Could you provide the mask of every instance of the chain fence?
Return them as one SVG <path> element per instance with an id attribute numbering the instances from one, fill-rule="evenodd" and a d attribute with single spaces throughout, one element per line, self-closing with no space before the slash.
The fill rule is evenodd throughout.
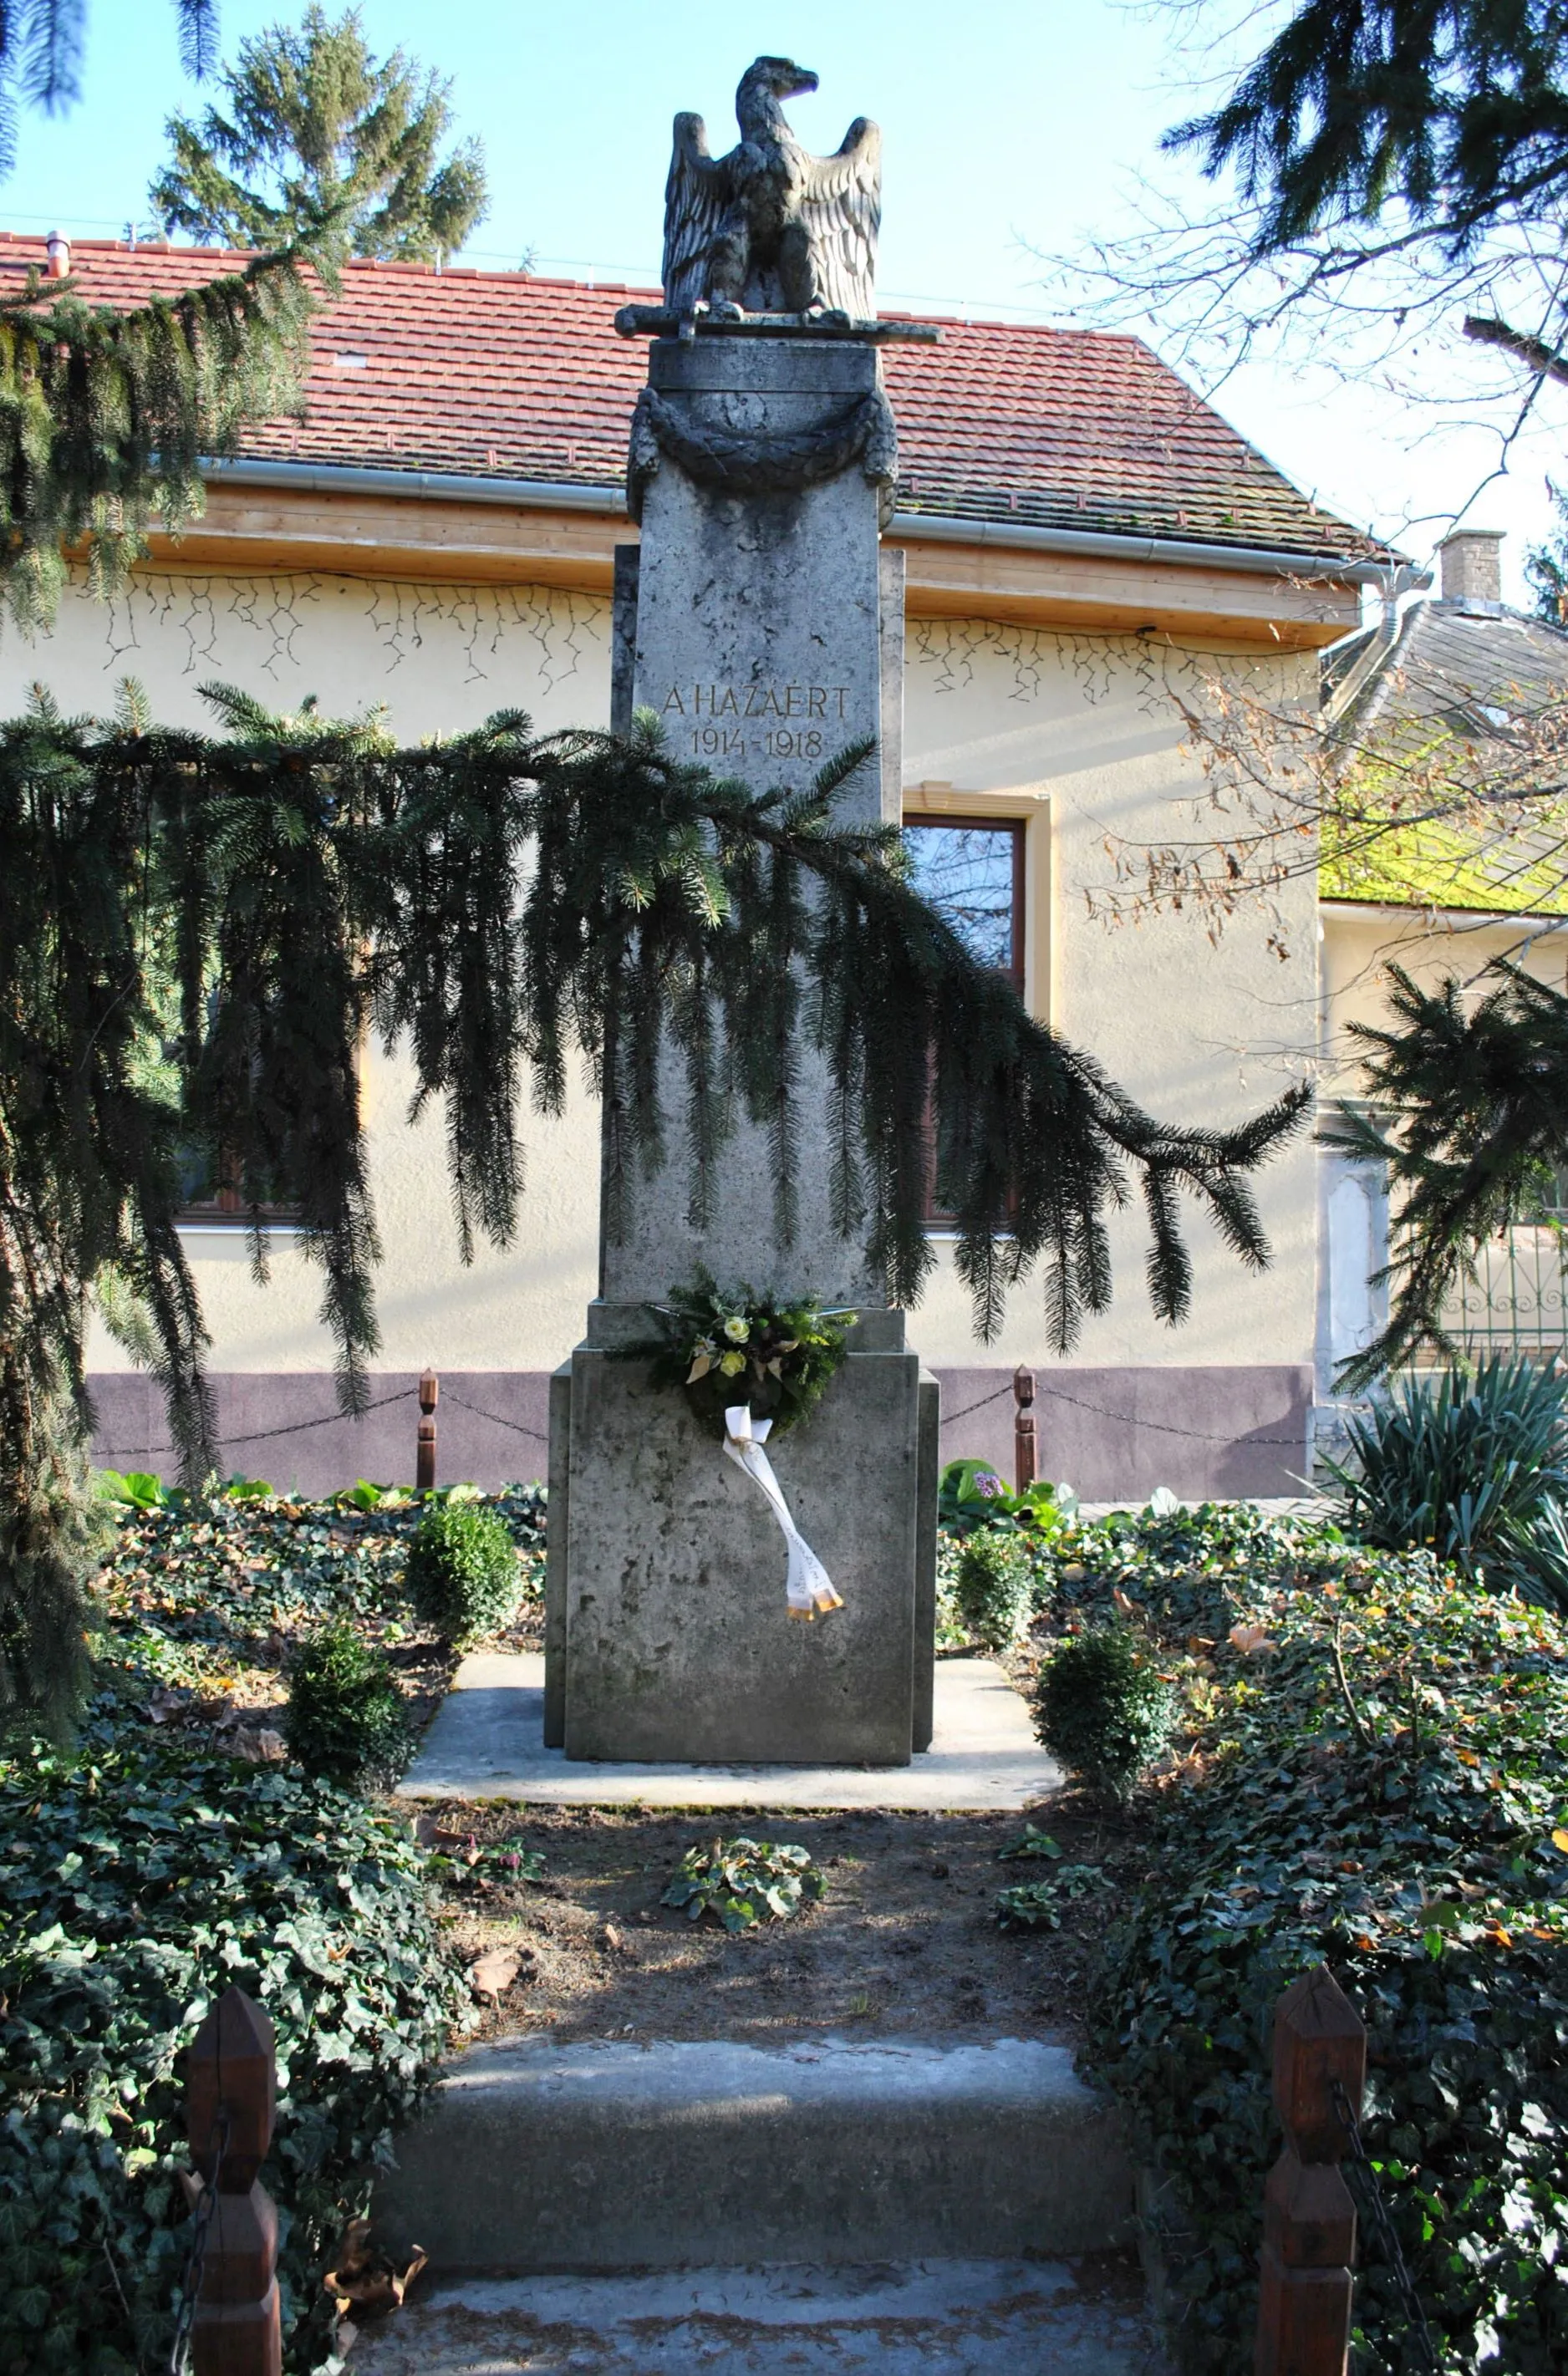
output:
<path id="1" fill-rule="evenodd" d="M 194 2228 L 181 2280 L 179 2310 L 167 2368 L 167 2376 L 188 2376 L 192 2333 L 201 2293 L 208 2234 L 217 2203 L 230 2133 L 229 2116 L 220 2108 L 209 2135 L 208 2151 L 216 2150 L 211 2177 L 205 2182 L 196 2206 Z"/>
<path id="2" fill-rule="evenodd" d="M 1359 2192 L 1371 2220 L 1383 2258 L 1392 2274 L 1425 2376 L 1443 2376 L 1442 2361 L 1379 2183 L 1376 2168 L 1366 2152 L 1358 2117 L 1342 2085 L 1335 2081 L 1332 2091 L 1335 2109 L 1345 2128 L 1349 2143 L 1348 2160 L 1357 2176 Z"/>

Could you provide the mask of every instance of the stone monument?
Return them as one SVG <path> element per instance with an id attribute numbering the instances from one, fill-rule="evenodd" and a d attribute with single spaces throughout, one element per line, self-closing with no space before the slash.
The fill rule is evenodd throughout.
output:
<path id="1" fill-rule="evenodd" d="M 743 1123 L 727 1151 L 721 1215 L 700 1235 L 691 1229 L 677 1084 L 671 1082 L 669 1165 L 624 1190 L 624 1225 L 601 1243 L 600 1290 L 582 1342 L 552 1383 L 546 1740 L 584 1759 L 901 1764 L 930 1742 L 934 1593 L 937 1398 L 858 1242 L 835 1234 L 828 1207 L 826 1074 L 802 1051 L 799 1223 L 791 1244 L 776 1241 L 766 1135 Z M 837 796 L 840 821 L 898 820 L 903 657 L 902 554 L 880 549 L 895 473 L 895 435 L 876 350 L 887 336 L 935 337 L 925 326 L 879 324 L 873 312 L 881 136 L 861 119 L 831 159 L 811 158 L 790 134 L 780 103 L 816 81 L 786 60 L 758 59 L 736 96 L 742 143 L 726 158 L 709 156 L 700 117 L 677 116 L 666 207 L 663 305 L 623 308 L 617 330 L 653 340 L 631 438 L 627 498 L 642 543 L 616 552 L 612 719 L 623 731 L 637 708 L 657 714 L 672 752 L 763 789 L 804 786 L 824 762 L 862 737 L 878 750 Z M 784 1544 L 765 1494 L 626 1348 L 648 1340 L 655 1307 L 702 1265 L 722 1282 L 858 1311 L 847 1357 L 814 1416 L 769 1451 L 789 1512 L 844 1603 L 815 1624 L 787 1622 Z"/>

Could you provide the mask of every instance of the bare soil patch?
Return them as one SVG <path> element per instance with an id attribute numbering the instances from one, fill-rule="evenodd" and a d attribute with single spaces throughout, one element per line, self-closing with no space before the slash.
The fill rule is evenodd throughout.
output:
<path id="1" fill-rule="evenodd" d="M 447 1803 L 419 1816 L 420 1837 L 452 1853 L 504 1842 L 544 1856 L 544 1879 L 529 1884 L 487 1861 L 447 1886 L 442 1915 L 455 1951 L 469 1965 L 497 1947 L 517 1951 L 517 1976 L 482 2013 L 480 2038 L 546 2030 L 560 2037 L 735 2038 L 768 2042 L 808 2032 L 955 2038 L 1019 2035 L 1073 2044 L 1107 1925 L 1144 1871 L 1145 1849 L 1121 1819 L 1064 1793 L 1021 1815 L 852 1812 L 808 1817 L 797 1810 L 750 1813 Z M 731 1936 L 708 1917 L 697 1922 L 659 1902 L 683 1852 L 694 1844 L 742 1832 L 753 1838 L 803 1845 L 826 1874 L 826 1895 L 793 1919 Z M 1099 1866 L 1104 1885 L 1063 1907 L 1060 1931 L 1004 1932 L 994 1919 L 999 1890 L 1051 1873 L 1049 1861 L 998 1861 L 998 1851 L 1020 1836 L 1031 1820 L 1061 1844 L 1062 1860 Z"/>

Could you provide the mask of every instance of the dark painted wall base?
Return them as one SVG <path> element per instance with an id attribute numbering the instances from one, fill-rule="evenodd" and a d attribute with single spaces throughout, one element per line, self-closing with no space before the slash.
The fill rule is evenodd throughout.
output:
<path id="1" fill-rule="evenodd" d="M 1036 1406 L 1039 1472 L 1093 1500 L 1139 1500 L 1162 1484 L 1186 1498 L 1287 1495 L 1303 1491 L 1313 1372 L 1304 1365 L 1039 1370 Z M 376 1373 L 370 1382 L 373 1408 L 358 1422 L 341 1417 L 329 1373 L 228 1373 L 213 1377 L 222 1446 L 220 1468 L 316 1494 L 364 1479 L 412 1484 L 418 1415 L 415 1373 Z M 547 1466 L 549 1373 L 446 1372 L 440 1376 L 438 1481 L 471 1480 L 486 1487 L 542 1478 Z M 1011 1480 L 1014 1436 L 1011 1370 L 968 1368 L 938 1371 L 943 1401 L 942 1458 L 987 1457 Z M 99 1421 L 93 1455 L 101 1465 L 174 1474 L 161 1398 L 154 1384 L 139 1374 L 107 1373 L 91 1381 Z"/>

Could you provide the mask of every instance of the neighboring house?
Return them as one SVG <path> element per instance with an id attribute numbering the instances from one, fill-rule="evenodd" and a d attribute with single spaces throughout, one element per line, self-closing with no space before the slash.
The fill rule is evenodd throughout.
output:
<path id="1" fill-rule="evenodd" d="M 1184 802 L 1201 785 L 1171 695 L 1238 668 L 1287 699 L 1311 689 L 1319 652 L 1357 626 L 1362 585 L 1387 577 L 1389 553 L 1313 506 L 1134 339 L 954 320 L 937 348 L 889 348 L 885 371 L 900 433 L 901 474 L 890 535 L 908 556 L 904 791 L 922 875 L 1032 1004 L 1156 1112 L 1215 1124 L 1248 1114 L 1310 1067 L 1317 1048 L 1316 915 L 1310 882 L 1290 891 L 1279 950 L 1238 929 L 1215 947 L 1191 915 L 1111 933 L 1086 913 L 1086 890 L 1108 877 L 1107 837 L 1155 842 L 1191 826 Z M 73 589 L 51 635 L 0 643 L 7 709 L 40 678 L 68 709 L 107 710 L 121 675 L 139 677 L 160 719 L 196 719 L 202 683 L 225 679 L 285 709 L 314 693 L 334 713 L 383 703 L 402 737 L 469 726 L 501 706 L 521 706 L 544 728 L 607 723 L 612 549 L 631 539 L 620 476 L 646 350 L 612 330 L 625 290 L 363 262 L 315 328 L 305 415 L 257 431 L 240 462 L 213 469 L 206 517 L 176 545 L 161 541 L 124 600 L 105 608 Z M 596 1283 L 598 1120 L 584 1089 L 560 1122 L 529 1121 L 528 1191 L 517 1245 L 458 1263 L 437 1115 L 407 1125 L 408 1069 L 368 1050 L 362 1077 L 384 1261 L 377 1408 L 355 1427 L 337 1420 L 317 1280 L 279 1231 L 269 1288 L 254 1284 L 242 1230 L 216 1208 L 193 1215 L 187 1242 L 207 1312 L 228 1465 L 303 1486 L 411 1474 L 414 1377 L 428 1363 L 441 1374 L 441 1475 L 493 1479 L 541 1472 L 548 1376 L 579 1335 Z M 1276 1260 L 1262 1277 L 1245 1271 L 1195 1215 L 1193 1317 L 1172 1331 L 1149 1314 L 1137 1206 L 1115 1225 L 1116 1301 L 1064 1361 L 1048 1353 L 1039 1283 L 1020 1289 L 996 1345 L 972 1340 L 967 1299 L 945 1257 L 910 1333 L 945 1388 L 944 1449 L 1011 1460 L 1013 1367 L 1038 1369 L 1042 1468 L 1094 1495 L 1290 1491 L 1308 1463 L 1318 1299 L 1315 1154 L 1304 1137 L 1266 1168 L 1257 1190 Z M 123 1466 L 168 1466 L 159 1397 L 102 1337 L 91 1348 L 103 1452 Z M 88 298 L 129 303 L 222 269 L 220 254 L 82 243 L 71 261 Z M 0 238 L 0 279 L 44 259 L 42 241 Z"/>
<path id="2" fill-rule="evenodd" d="M 1568 983 L 1568 847 L 1550 824 L 1524 832 L 1511 817 L 1501 830 L 1432 829 L 1392 861 L 1374 847 L 1360 863 L 1325 862 L 1320 878 L 1326 1087 L 1353 1099 L 1358 1078 L 1348 1023 L 1384 1020 L 1385 968 L 1391 960 L 1427 986 L 1448 975 L 1468 981 L 1503 956 L 1561 990 Z M 1568 697 L 1568 634 L 1501 600 L 1501 534 L 1467 529 L 1443 541 L 1439 593 L 1324 654 L 1324 709 L 1333 730 L 1362 751 L 1419 749 L 1443 735 L 1461 737 L 1482 756 L 1494 747 L 1503 765 L 1520 745 L 1521 725 Z M 1374 1281 L 1388 1251 L 1388 1199 L 1381 1167 L 1346 1157 L 1323 1149 L 1319 1395 L 1332 1401 L 1334 1366 L 1369 1341 L 1386 1315 L 1386 1293 Z M 1525 1223 L 1489 1249 L 1448 1316 L 1456 1339 L 1473 1353 L 1495 1349 L 1568 1353 L 1568 1317 L 1558 1204 L 1549 1199 L 1538 1222 Z"/>

